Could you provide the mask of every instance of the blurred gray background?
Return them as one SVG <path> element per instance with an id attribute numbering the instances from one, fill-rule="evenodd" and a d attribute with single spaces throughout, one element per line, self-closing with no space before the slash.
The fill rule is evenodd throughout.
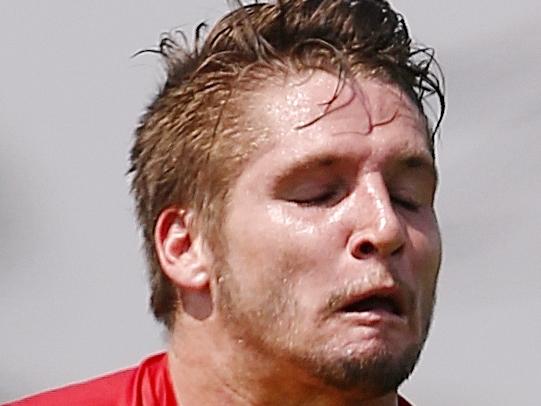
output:
<path id="1" fill-rule="evenodd" d="M 147 311 L 148 289 L 126 176 L 127 156 L 135 123 L 163 77 L 157 56 L 130 57 L 135 51 L 157 44 L 160 33 L 179 26 L 191 36 L 193 26 L 202 20 L 212 22 L 227 9 L 224 0 L 174 1 L 142 1 L 0 0 L 0 402 L 130 365 L 164 346 L 162 331 Z M 397 0 L 392 4 L 405 14 L 415 38 L 434 47 L 446 74 L 449 108 L 438 147 L 441 184 L 437 201 L 445 248 L 436 319 L 419 367 L 401 391 L 417 405 L 540 405 L 538 383 L 541 377 L 541 266 L 535 256 L 541 251 L 540 191 L 541 153 L 541 35 L 539 3 L 532 0 L 513 2 L 498 0 L 413 1 Z"/>

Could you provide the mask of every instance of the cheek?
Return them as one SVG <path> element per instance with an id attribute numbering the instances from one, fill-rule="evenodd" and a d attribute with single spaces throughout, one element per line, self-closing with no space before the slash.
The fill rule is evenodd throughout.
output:
<path id="1" fill-rule="evenodd" d="M 427 299 L 431 301 L 435 286 L 441 262 L 441 239 L 438 226 L 435 217 L 431 217 L 430 221 L 425 221 L 423 227 L 411 228 L 409 232 L 413 255 L 412 278 L 415 280 L 415 284 L 422 290 Z"/>
<path id="2" fill-rule="evenodd" d="M 290 283 L 304 283 L 308 279 L 322 275 L 321 268 L 329 268 L 331 259 L 336 256 L 336 245 L 340 240 L 332 234 L 335 230 L 331 227 L 296 217 L 280 206 L 269 205 L 264 207 L 252 206 L 251 211 L 240 211 L 233 213 L 227 223 L 226 236 L 228 243 L 228 261 L 233 270 L 242 272 L 246 282 L 256 285 L 263 285 L 266 279 L 282 278 Z"/>

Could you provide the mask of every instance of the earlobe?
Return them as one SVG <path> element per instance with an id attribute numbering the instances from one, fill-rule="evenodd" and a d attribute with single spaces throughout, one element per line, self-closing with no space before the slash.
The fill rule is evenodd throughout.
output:
<path id="1" fill-rule="evenodd" d="M 168 208 L 161 213 L 156 224 L 154 236 L 155 240 L 155 247 L 162 270 L 168 276 L 171 281 L 181 289 L 196 290 L 208 289 L 210 279 L 208 261 L 204 251 L 201 237 L 194 234 L 193 212 L 176 208 Z"/>

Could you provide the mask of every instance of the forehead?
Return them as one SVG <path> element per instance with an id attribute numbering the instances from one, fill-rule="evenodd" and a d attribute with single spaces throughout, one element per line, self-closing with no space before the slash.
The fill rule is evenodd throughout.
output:
<path id="1" fill-rule="evenodd" d="M 263 87 L 251 95 L 247 116 L 260 142 L 260 153 L 277 146 L 290 149 L 291 154 L 301 154 L 312 148 L 322 148 L 326 143 L 340 149 L 340 142 L 333 142 L 338 139 L 352 139 L 362 143 L 367 141 L 377 148 L 408 150 L 417 153 L 431 154 L 426 119 L 405 93 L 395 86 L 370 78 L 358 77 L 341 81 L 334 75 L 317 70 L 300 74 L 292 74 L 281 80 L 274 78 Z M 341 147 L 347 149 L 351 147 L 346 141 Z"/>

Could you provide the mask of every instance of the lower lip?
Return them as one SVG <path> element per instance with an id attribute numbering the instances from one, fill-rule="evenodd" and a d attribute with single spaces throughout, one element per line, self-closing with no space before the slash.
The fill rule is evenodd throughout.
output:
<path id="1" fill-rule="evenodd" d="M 365 325 L 369 326 L 374 325 L 385 323 L 396 323 L 405 324 L 406 320 L 404 316 L 400 316 L 393 313 L 388 312 L 384 310 L 369 310 L 371 311 L 355 312 L 341 312 L 340 316 L 356 324 Z"/>

